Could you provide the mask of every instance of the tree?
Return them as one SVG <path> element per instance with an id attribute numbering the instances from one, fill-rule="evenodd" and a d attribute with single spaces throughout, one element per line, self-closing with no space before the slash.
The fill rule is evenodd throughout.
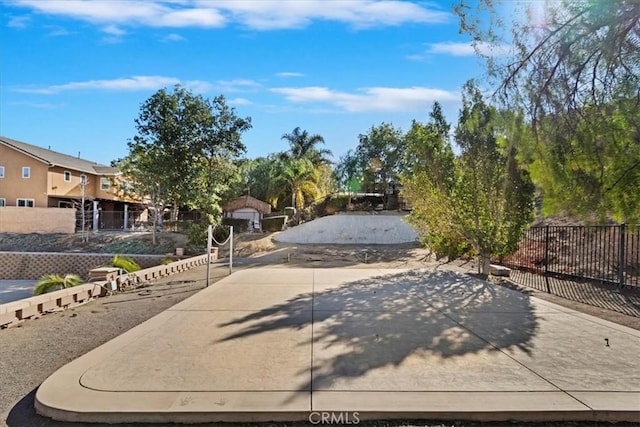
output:
<path id="1" fill-rule="evenodd" d="M 396 128 L 391 124 L 383 123 L 376 127 L 372 126 L 368 133 L 359 135 L 359 143 L 355 150 L 350 150 L 342 156 L 335 168 L 334 175 L 339 186 L 352 192 L 362 191 L 383 193 L 385 205 L 387 204 L 387 194 L 394 189 L 399 180 L 400 174 L 404 167 L 405 153 L 405 139 L 401 130 Z"/>
<path id="2" fill-rule="evenodd" d="M 251 127 L 250 118 L 239 118 L 233 108 L 229 108 L 223 96 L 208 100 L 177 85 L 172 93 L 164 89 L 160 90 L 143 103 L 139 116 L 135 119 L 137 134 L 128 142 L 129 154 L 118 163 L 130 186 L 129 191 L 150 199 L 155 208 L 155 222 L 166 205 L 170 203 L 173 208 L 173 220 L 177 219 L 177 208 L 184 206 L 202 211 L 207 225 L 219 222 L 221 195 L 232 181 L 235 170 L 235 159 L 246 150 L 241 141 L 241 134 Z M 154 243 L 156 228 L 154 223 Z"/>
<path id="3" fill-rule="evenodd" d="M 286 133 L 282 135 L 281 139 L 285 139 L 289 142 L 290 150 L 284 154 L 287 156 L 298 159 L 305 158 L 311 161 L 314 166 L 331 163 L 326 156 L 332 155 L 332 153 L 329 149 L 317 148 L 317 145 L 326 143 L 321 135 L 317 134 L 310 135 L 306 130 L 301 130 L 301 127 L 297 127 L 290 133 Z"/>
<path id="4" fill-rule="evenodd" d="M 426 167 L 418 168 L 403 180 L 406 195 L 413 205 L 411 220 L 436 252 L 454 257 L 471 248 L 481 259 L 480 267 L 483 274 L 488 274 L 491 256 L 503 256 L 514 251 L 523 231 L 531 219 L 533 207 L 533 187 L 528 174 L 519 165 L 517 159 L 518 132 L 513 123 L 503 118 L 496 109 L 485 103 L 479 91 L 471 81 L 464 86 L 463 104 L 455 134 L 455 138 L 461 152 L 452 162 L 451 148 L 444 148 L 444 133 L 436 130 L 445 128 L 433 110 L 431 121 L 422 128 L 437 131 L 431 132 L 414 133 L 412 147 L 418 146 L 429 163 Z"/>
<path id="5" fill-rule="evenodd" d="M 515 19 L 511 22 L 499 19 L 499 12 L 491 0 L 481 0 L 475 13 L 465 0 L 457 9 L 461 22 L 461 30 L 471 35 L 476 42 L 477 51 L 487 59 L 487 71 L 497 84 L 496 98 L 506 107 L 524 108 L 534 131 L 535 143 L 531 150 L 532 175 L 543 191 L 543 200 L 547 212 L 566 211 L 590 219 L 595 212 L 599 217 L 611 216 L 621 221 L 633 221 L 640 218 L 640 197 L 628 197 L 630 189 L 640 189 L 640 4 L 639 0 L 621 0 L 614 2 L 563 0 L 543 3 L 539 2 L 518 3 L 526 8 L 514 17 L 528 17 L 526 21 Z M 498 46 L 509 42 L 514 48 L 511 54 L 501 58 L 487 54 L 495 50 L 486 45 Z M 488 15 L 492 17 L 489 25 L 482 26 L 480 16 Z"/>
<path id="6" fill-rule="evenodd" d="M 319 194 L 319 189 L 317 185 L 317 171 L 312 162 L 306 158 L 289 158 L 291 159 L 280 160 L 276 167 L 277 175 L 276 182 L 280 182 L 284 184 L 289 188 L 291 196 L 291 206 L 297 210 L 304 207 L 305 196 L 315 199 Z"/>
<path id="7" fill-rule="evenodd" d="M 241 134 L 251 128 L 251 118 L 239 118 L 233 109 L 227 105 L 224 96 L 220 95 L 211 100 L 204 101 L 209 113 L 203 119 L 200 130 L 201 134 L 194 142 L 195 157 L 199 160 L 194 165 L 198 179 L 192 187 L 194 200 L 206 219 L 206 225 L 219 223 L 221 212 L 220 202 L 222 194 L 226 192 L 236 173 L 237 168 L 234 162 L 247 149 L 241 141 Z"/>

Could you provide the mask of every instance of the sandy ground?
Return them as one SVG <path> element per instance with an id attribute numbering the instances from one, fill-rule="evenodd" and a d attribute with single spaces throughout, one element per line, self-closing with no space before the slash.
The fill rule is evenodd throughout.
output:
<path id="1" fill-rule="evenodd" d="M 61 426 L 69 424 L 55 422 L 36 415 L 33 406 L 34 391 L 49 375 L 65 364 L 204 288 L 205 284 L 204 267 L 200 267 L 177 279 L 165 278 L 135 290 L 96 300 L 70 310 L 46 315 L 39 319 L 27 321 L 16 327 L 0 330 L 0 425 L 17 426 Z M 438 263 L 429 256 L 429 252 L 412 244 L 380 246 L 300 245 L 274 243 L 269 235 L 256 234 L 242 237 L 236 247 L 236 269 L 251 268 L 263 265 L 286 267 L 399 268 L 438 267 Z M 574 302 L 526 288 L 522 290 L 542 298 L 639 329 L 640 319 Z M 409 425 L 434 426 L 507 426 L 511 423 L 431 422 L 400 421 L 365 423 L 360 425 L 392 426 Z M 446 267 L 470 274 L 476 268 L 472 262 L 461 262 Z M 228 275 L 228 267 L 220 263 L 212 269 L 213 282 Z M 595 426 L 603 423 L 548 423 L 520 425 Z M 288 426 L 301 424 L 279 424 L 274 425 Z M 509 283 L 502 283 L 508 286 L 517 286 Z"/>

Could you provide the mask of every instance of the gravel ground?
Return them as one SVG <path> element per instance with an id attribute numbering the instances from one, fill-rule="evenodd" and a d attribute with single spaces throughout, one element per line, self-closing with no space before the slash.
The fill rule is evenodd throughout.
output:
<path id="1" fill-rule="evenodd" d="M 37 320 L 27 321 L 18 326 L 0 331 L 0 425 L 15 427 L 28 427 L 32 426 L 61 427 L 70 424 L 57 422 L 36 415 L 33 405 L 36 389 L 48 376 L 67 363 L 94 348 L 106 342 L 204 288 L 205 284 L 205 267 L 201 266 L 180 276 L 180 280 L 165 278 L 136 290 L 96 300 L 69 310 L 46 315 Z M 437 265 L 428 260 L 421 251 L 411 247 L 391 247 L 386 250 L 380 247 L 370 252 L 371 262 L 367 264 L 362 263 L 362 249 L 345 247 L 324 249 L 312 245 L 304 252 L 298 247 L 290 248 L 296 256 L 287 255 L 287 250 L 250 258 L 238 259 L 238 268 L 264 264 L 297 267 L 303 264 L 309 267 L 324 267 L 335 266 L 346 267 L 393 268 L 404 267 L 413 268 Z M 362 422 L 362 426 L 497 427 L 516 425 L 508 422 L 492 423 L 425 421 L 400 420 L 396 421 Z M 640 329 L 638 319 L 601 310 L 592 314 Z M 523 426 L 595 427 L 605 425 L 601 423 L 554 422 L 550 423 L 518 423 Z M 226 267 L 218 265 L 211 270 L 214 282 L 226 276 L 228 271 Z M 554 301 L 580 310 L 584 305 L 554 297 Z M 474 267 L 471 263 L 448 266 L 462 272 L 468 272 Z M 277 423 L 268 425 L 288 427 L 310 425 L 306 423 Z M 104 424 L 75 423 L 79 426 L 99 426 Z M 625 427 L 639 424 L 619 423 L 615 426 Z M 230 427 L 241 424 L 223 424 Z"/>

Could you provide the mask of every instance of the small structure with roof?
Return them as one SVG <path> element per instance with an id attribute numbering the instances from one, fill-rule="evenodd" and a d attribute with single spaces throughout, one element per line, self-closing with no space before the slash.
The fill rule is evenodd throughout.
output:
<path id="1" fill-rule="evenodd" d="M 249 220 L 249 229 L 259 229 L 261 228 L 260 224 L 265 214 L 271 214 L 271 205 L 268 203 L 255 198 L 249 195 L 245 195 L 228 203 L 223 209 L 225 218 L 244 219 Z"/>

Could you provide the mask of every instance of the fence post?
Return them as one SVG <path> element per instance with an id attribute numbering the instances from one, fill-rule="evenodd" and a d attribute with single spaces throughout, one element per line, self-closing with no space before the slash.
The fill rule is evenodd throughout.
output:
<path id="1" fill-rule="evenodd" d="M 619 285 L 621 288 L 625 286 L 625 279 L 626 257 L 626 224 L 622 223 L 619 227 L 620 227 L 619 238 L 619 258 L 618 279 Z"/>
<path id="2" fill-rule="evenodd" d="M 212 225 L 210 224 L 208 225 L 207 234 L 207 257 L 206 280 L 206 287 L 208 287 L 210 283 L 210 270 L 211 260 L 212 238 L 213 237 L 212 230 Z"/>
<path id="3" fill-rule="evenodd" d="M 234 231 L 234 227 L 230 225 L 230 238 L 229 261 L 229 274 L 231 275 L 233 271 L 233 249 Z"/>
<path id="4" fill-rule="evenodd" d="M 544 257 L 545 261 L 545 270 L 544 274 L 545 278 L 545 282 L 547 293 L 551 293 L 550 288 L 548 275 L 549 267 L 549 239 L 550 241 L 549 225 L 545 225 L 545 253 Z"/>

